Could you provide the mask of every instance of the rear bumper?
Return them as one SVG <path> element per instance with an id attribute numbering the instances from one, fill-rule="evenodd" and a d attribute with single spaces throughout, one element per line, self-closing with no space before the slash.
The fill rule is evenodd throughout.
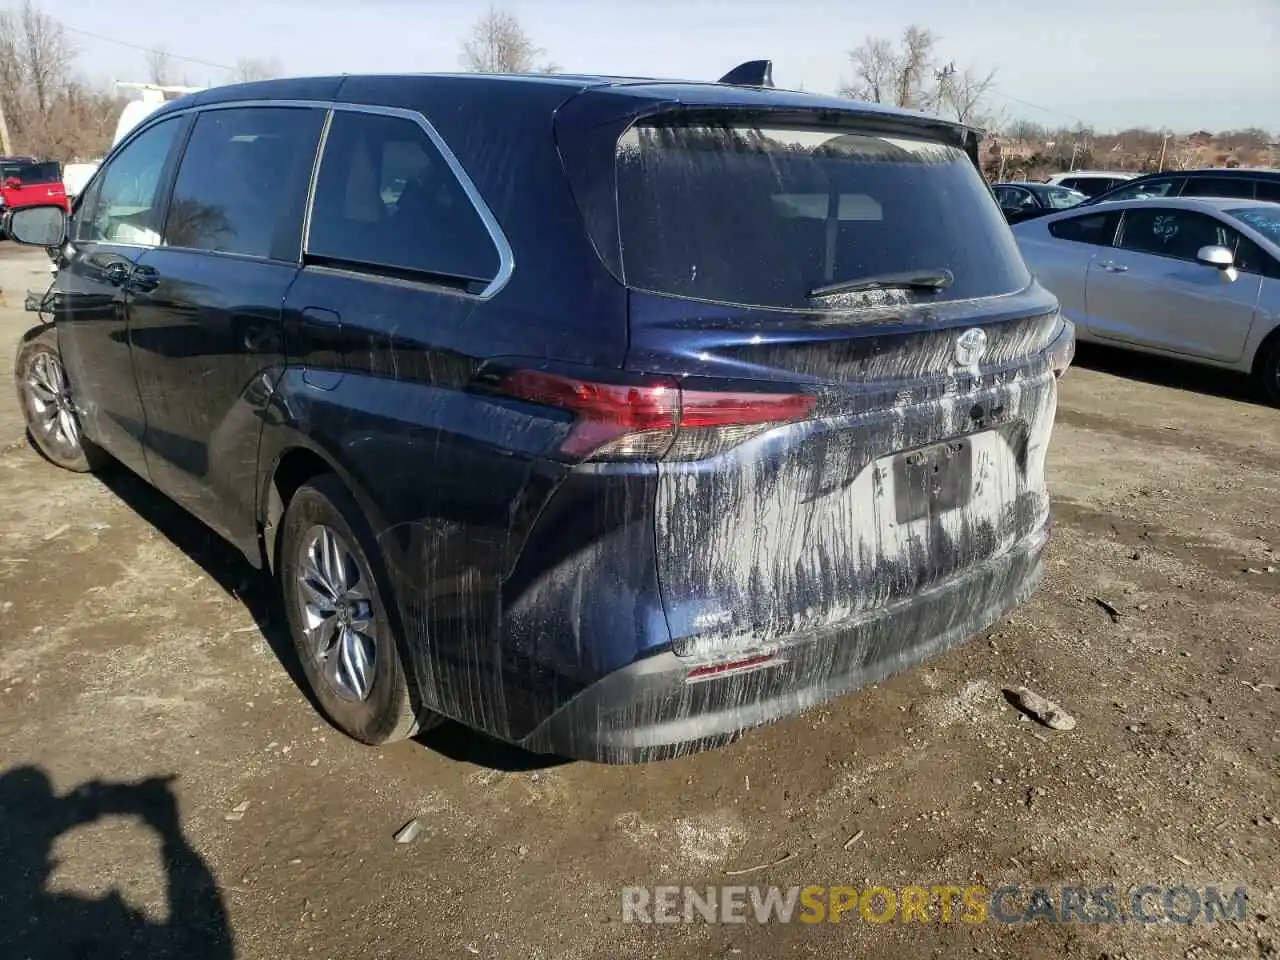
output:
<path id="1" fill-rule="evenodd" d="M 738 732 L 797 713 L 912 666 L 985 629 L 1031 594 L 1039 580 L 1050 527 L 1048 523 L 1006 552 L 928 590 L 905 599 L 868 617 L 800 638 L 790 638 L 778 652 L 785 662 L 767 669 L 687 683 L 691 661 L 668 651 L 648 657 L 608 674 L 578 694 L 519 742 L 529 750 L 603 762 L 634 763 L 668 759 L 728 743 Z"/>

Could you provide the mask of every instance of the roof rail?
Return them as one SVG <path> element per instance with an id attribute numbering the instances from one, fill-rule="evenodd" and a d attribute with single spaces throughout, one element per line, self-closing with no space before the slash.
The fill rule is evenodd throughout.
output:
<path id="1" fill-rule="evenodd" d="M 772 62 L 768 60 L 753 60 L 741 64 L 734 68 L 719 79 L 719 83 L 739 86 L 760 87 L 774 88 L 772 76 Z"/>

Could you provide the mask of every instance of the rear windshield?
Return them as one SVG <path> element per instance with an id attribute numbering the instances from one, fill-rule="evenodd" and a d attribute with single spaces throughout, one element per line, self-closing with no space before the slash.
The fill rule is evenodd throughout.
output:
<path id="1" fill-rule="evenodd" d="M 59 163 L 53 161 L 36 163 L 10 163 L 0 164 L 0 175 L 6 179 L 15 178 L 19 180 L 25 185 L 32 184 L 54 183 L 61 181 L 61 168 Z"/>
<path id="2" fill-rule="evenodd" d="M 817 127 L 657 122 L 633 126 L 620 139 L 617 152 L 619 223 L 624 282 L 636 289 L 703 300 L 787 309 L 821 308 L 808 294 L 817 287 L 879 276 L 950 271 L 955 280 L 938 293 L 912 294 L 931 302 L 1006 294 L 1023 288 L 1031 281 L 1003 217 L 969 157 L 958 148 L 936 142 Z"/>

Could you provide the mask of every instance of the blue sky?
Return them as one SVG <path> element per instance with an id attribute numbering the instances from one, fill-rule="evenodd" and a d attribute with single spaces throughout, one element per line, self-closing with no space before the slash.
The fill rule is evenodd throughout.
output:
<path id="1" fill-rule="evenodd" d="M 940 51 L 947 59 L 998 70 L 993 100 L 1007 115 L 1056 124 L 1085 120 L 1101 130 L 1141 124 L 1184 131 L 1259 126 L 1280 136 L 1280 0 L 1055 0 L 986 0 L 980 8 L 946 0 L 902 0 L 892 4 L 831 0 L 507 0 L 498 5 L 518 16 L 546 55 L 564 70 L 713 79 L 740 60 L 773 58 L 778 85 L 832 93 L 850 73 L 846 52 L 868 35 L 897 35 L 910 22 L 927 26 L 941 37 Z M 489 5 L 485 0 L 238 0 L 38 0 L 42 8 L 73 28 L 213 63 L 232 64 L 240 57 L 274 57 L 288 74 L 453 70 L 458 67 L 459 39 Z M 95 79 L 145 79 L 145 53 L 75 33 L 80 71 Z M 174 61 L 192 83 L 220 82 L 226 72 L 197 63 Z"/>

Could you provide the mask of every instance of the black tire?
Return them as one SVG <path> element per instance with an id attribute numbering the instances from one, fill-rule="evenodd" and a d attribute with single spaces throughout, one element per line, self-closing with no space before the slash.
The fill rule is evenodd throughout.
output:
<path id="1" fill-rule="evenodd" d="M 374 537 L 354 498 L 333 475 L 322 475 L 301 486 L 288 503 L 281 526 L 277 567 L 290 630 L 301 666 L 315 701 L 332 723 L 355 739 L 373 746 L 407 738 L 435 721 L 435 716 L 420 710 L 412 673 L 406 673 L 397 617 L 385 602 L 391 596 L 385 571 Z M 355 634 L 372 640 L 373 668 L 364 699 L 352 699 L 352 681 L 358 672 L 340 666 L 362 658 L 342 658 L 337 642 L 325 658 L 318 653 L 322 643 L 313 638 L 305 622 L 302 579 L 317 568 L 308 565 L 307 548 L 321 527 L 335 533 L 356 569 L 356 578 L 346 577 L 368 601 L 371 627 Z"/>
<path id="2" fill-rule="evenodd" d="M 1266 347 L 1259 363 L 1257 373 L 1264 395 L 1271 404 L 1280 406 L 1280 338 L 1276 338 Z"/>
<path id="3" fill-rule="evenodd" d="M 23 412 L 29 438 L 42 455 L 55 464 L 73 472 L 87 473 L 101 468 L 109 462 L 107 455 L 84 437 L 74 402 L 74 395 L 61 359 L 56 328 L 49 324 L 27 331 L 16 354 L 14 372 L 19 404 Z M 56 389 L 58 396 L 51 403 L 49 386 Z M 55 412 L 50 418 L 49 411 L 61 407 L 62 413 Z"/>

